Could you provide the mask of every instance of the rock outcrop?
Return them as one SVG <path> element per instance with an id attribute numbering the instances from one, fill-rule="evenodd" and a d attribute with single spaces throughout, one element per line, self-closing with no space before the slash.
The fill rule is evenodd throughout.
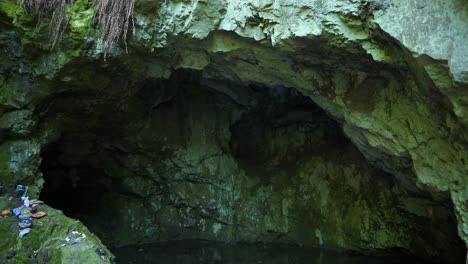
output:
<path id="1" fill-rule="evenodd" d="M 467 72 L 468 4 L 463 0 L 439 1 L 295 1 L 136 1 L 135 33 L 129 44 L 129 54 L 117 47 L 113 58 L 102 61 L 102 47 L 90 23 L 93 11 L 87 1 L 78 1 L 71 10 L 71 21 L 59 51 L 48 51 L 46 21 L 35 28 L 34 22 L 14 0 L 1 2 L 0 123 L 0 180 L 8 187 L 19 181 L 31 185 L 38 196 L 44 181 L 39 167 L 48 150 L 61 165 L 44 168 L 71 168 L 83 162 L 90 168 L 103 167 L 103 171 L 86 173 L 103 175 L 101 186 L 115 191 L 115 196 L 107 197 L 119 211 L 118 225 L 130 224 L 122 234 L 106 238 L 117 244 L 161 239 L 192 237 L 226 240 L 270 241 L 275 239 L 367 252 L 397 248 L 422 256 L 432 253 L 445 260 L 452 254 L 437 241 L 453 241 L 449 228 L 429 234 L 430 226 L 448 224 L 455 213 L 459 237 L 468 243 L 467 110 Z M 282 89 L 293 88 L 309 98 L 338 124 L 313 111 L 284 113 L 263 109 L 285 106 L 269 95 L 255 95 L 253 87 L 266 87 L 281 94 L 278 98 L 297 100 L 282 94 Z M 339 131 L 341 126 L 345 135 L 359 151 L 348 143 L 338 146 L 327 143 L 320 131 Z M 350 157 L 340 154 L 339 148 L 349 149 Z M 323 143 L 326 150 L 314 150 Z M 65 171 L 68 176 L 81 173 Z M 151 217 L 141 217 L 152 211 Z"/>

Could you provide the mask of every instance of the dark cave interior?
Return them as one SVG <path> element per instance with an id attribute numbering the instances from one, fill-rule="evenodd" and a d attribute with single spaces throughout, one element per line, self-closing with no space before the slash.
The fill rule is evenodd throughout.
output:
<path id="1" fill-rule="evenodd" d="M 202 137 L 209 138 L 203 146 L 207 148 L 206 157 L 197 162 L 201 165 L 211 154 L 210 144 L 215 144 L 216 151 L 233 157 L 249 182 L 262 185 L 273 185 L 278 191 L 291 184 L 294 189 L 302 185 L 293 178 L 301 174 L 299 165 L 309 158 L 325 160 L 332 164 L 362 168 L 363 179 L 343 188 L 350 191 L 353 184 L 366 186 L 360 188 L 366 202 L 379 198 L 380 188 L 389 188 L 388 197 L 394 204 L 401 206 L 400 197 L 409 195 L 395 177 L 373 167 L 343 134 L 341 126 L 308 98 L 295 89 L 282 87 L 268 88 L 254 85 L 240 88 L 240 95 L 231 88 L 215 89 L 205 86 L 196 72 L 180 71 L 168 80 L 146 80 L 129 91 L 116 87 L 105 91 L 93 92 L 77 90 L 59 95 L 43 104 L 44 122 L 57 124 L 58 135 L 43 152 L 41 169 L 45 183 L 40 198 L 53 207 L 61 209 L 67 216 L 81 220 L 110 247 L 159 241 L 185 239 L 230 240 L 209 235 L 192 226 L 172 236 L 174 226 L 167 222 L 181 222 L 180 226 L 187 226 L 182 210 L 195 210 L 189 201 L 202 199 L 206 193 L 196 185 L 204 182 L 203 177 L 214 177 L 204 168 L 180 178 L 180 171 L 188 170 L 182 162 L 174 162 L 177 153 Z M 402 211 L 402 219 L 414 221 L 422 225 L 413 232 L 435 232 L 423 234 L 405 249 L 367 250 L 370 254 L 386 252 L 392 254 L 398 252 L 413 255 L 424 247 L 425 242 L 433 240 L 434 249 L 441 240 L 450 244 L 450 253 L 441 250 L 433 255 L 445 259 L 449 253 L 453 258 L 463 258 L 463 245 L 456 234 L 455 216 L 449 202 L 432 201 L 422 190 L 415 198 L 418 208 L 428 205 L 436 216 L 416 215 L 406 209 Z M 147 221 L 161 231 L 147 231 L 143 232 L 119 231 L 133 225 L 133 217 L 146 218 L 152 215 Z M 346 185 L 346 173 L 335 176 L 333 168 L 324 168 L 322 178 L 338 186 Z M 299 236 L 285 239 L 289 243 L 314 244 Z M 181 195 L 175 186 L 182 181 L 192 186 Z M 190 213 L 193 221 L 208 216 L 204 208 L 197 213 Z M 300 210 L 325 210 L 302 205 L 294 212 L 298 215 L 308 215 Z M 383 209 L 371 203 L 368 210 L 377 214 Z M 259 236 L 258 242 L 276 242 L 268 236 Z M 235 214 L 243 214 L 241 202 L 237 202 Z M 299 222 L 297 229 L 305 228 L 305 223 Z M 347 198 L 336 195 L 337 202 Z M 132 211 L 136 203 L 142 208 Z M 232 240 L 237 241 L 249 240 L 241 237 Z M 219 185 L 227 179 L 217 179 Z M 140 163 L 151 163 L 147 168 Z M 316 189 L 307 189 L 303 192 L 312 192 Z M 425 250 L 433 250 L 430 245 Z M 201 147 L 197 151 L 206 151 Z"/>

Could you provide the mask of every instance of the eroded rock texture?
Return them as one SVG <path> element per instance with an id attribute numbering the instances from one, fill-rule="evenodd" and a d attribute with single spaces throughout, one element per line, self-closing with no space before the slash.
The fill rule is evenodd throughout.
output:
<path id="1" fill-rule="evenodd" d="M 135 35 L 129 45 L 129 54 L 117 48 L 114 57 L 103 62 L 101 46 L 90 23 L 93 8 L 85 1 L 77 1 L 60 51 L 49 51 L 45 24 L 37 27 L 14 1 L 1 2 L 0 123 L 2 143 L 0 147 L 0 177 L 5 187 L 20 182 L 30 184 L 37 194 L 47 195 L 47 188 L 88 190 L 93 201 L 101 201 L 95 209 L 75 203 L 82 220 L 102 231 L 102 238 L 116 245 L 162 239 L 205 238 L 216 240 L 283 241 L 375 253 L 394 249 L 445 261 L 460 262 L 467 250 L 454 234 L 455 218 L 459 237 L 468 243 L 467 118 L 467 2 L 463 1 L 270 1 L 137 1 L 135 17 Z M 112 215 L 109 221 L 112 233 L 99 228 L 99 221 Z"/>

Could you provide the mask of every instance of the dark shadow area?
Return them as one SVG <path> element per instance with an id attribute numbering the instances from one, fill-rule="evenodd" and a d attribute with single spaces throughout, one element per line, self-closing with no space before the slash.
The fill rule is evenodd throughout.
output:
<path id="1" fill-rule="evenodd" d="M 113 179 L 106 174 L 103 168 L 93 162 L 91 153 L 83 156 L 83 160 L 67 160 L 62 156 L 67 152 L 63 148 L 69 146 L 66 139 L 63 139 L 50 145 L 42 154 L 44 159 L 40 168 L 44 173 L 45 184 L 40 198 L 45 201 L 51 206 L 62 210 L 67 216 L 78 219 L 82 219 L 87 216 L 91 215 L 100 215 L 100 211 L 104 210 L 102 199 L 106 198 L 106 193 L 112 192 L 112 183 Z"/>
<path id="2" fill-rule="evenodd" d="M 352 256 L 336 252 L 323 250 L 315 248 L 281 244 L 270 244 L 228 243 L 201 241 L 174 241 L 167 243 L 159 243 L 127 247 L 121 248 L 115 251 L 118 264 L 129 264 L 152 263 L 156 260 L 161 264 L 197 264 L 202 263 L 225 264 L 253 264 L 257 263 L 280 264 L 392 264 L 408 263 L 417 264 L 422 264 L 428 262 L 422 262 L 415 258 L 407 257 L 382 257 Z"/>
<path id="3" fill-rule="evenodd" d="M 45 183 L 40 198 L 52 207 L 60 209 L 68 216 L 80 220 L 120 257 L 119 263 L 247 263 L 305 263 L 316 260 L 321 263 L 400 263 L 392 259 L 354 258 L 291 247 L 279 258 L 276 247 L 229 246 L 199 243 L 145 246 L 144 253 L 135 252 L 135 247 L 121 248 L 125 245 L 149 243 L 177 239 L 201 239 L 246 241 L 250 232 L 258 232 L 257 242 L 281 242 L 337 248 L 335 240 L 339 240 L 352 251 L 377 255 L 423 255 L 445 242 L 444 248 L 425 259 L 463 258 L 463 244 L 456 234 L 456 223 L 450 203 L 435 203 L 427 193 L 410 194 L 393 176 L 372 166 L 343 133 L 341 125 L 331 118 L 310 99 L 295 89 L 282 87 L 216 85 L 203 83 L 198 72 L 180 71 L 167 80 L 145 80 L 131 86 L 121 86 L 125 81 L 116 78 L 105 91 L 75 90 L 49 99 L 43 106 L 43 126 L 55 126 L 56 135 L 43 151 L 41 169 Z M 215 225 L 230 230 L 222 236 L 210 233 Z M 219 220 L 222 210 L 233 215 L 228 222 Z M 249 229 L 252 221 L 257 221 L 257 229 Z M 230 170 L 227 177 L 223 175 L 222 169 Z M 251 220 L 250 214 L 258 214 L 257 219 Z M 273 227 L 263 227 L 268 224 L 266 214 Z M 182 253 L 177 250 L 183 247 L 188 249 Z M 259 253 L 253 254 L 252 248 L 259 249 Z M 257 197 L 262 191 L 266 197 Z M 411 242 L 403 241 L 406 236 Z"/>
<path id="4" fill-rule="evenodd" d="M 340 159 L 343 164 L 356 160 L 363 164 L 368 164 L 362 155 L 343 133 L 341 125 L 330 117 L 309 98 L 303 95 L 295 89 L 283 87 L 277 87 L 269 88 L 253 86 L 249 88 L 252 96 L 259 101 L 243 114 L 237 122 L 231 126 L 231 149 L 233 154 L 247 172 L 254 170 L 253 175 L 273 175 L 274 171 L 285 169 L 291 176 L 296 173 L 295 168 L 299 160 L 310 157 L 315 154 L 333 159 Z M 385 175 L 389 180 L 393 180 L 392 175 Z"/>

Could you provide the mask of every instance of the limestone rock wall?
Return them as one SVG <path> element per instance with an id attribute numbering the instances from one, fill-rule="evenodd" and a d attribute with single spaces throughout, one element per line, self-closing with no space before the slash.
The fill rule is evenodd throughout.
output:
<path id="1" fill-rule="evenodd" d="M 234 83 L 221 89 L 204 86 L 199 74 L 182 71 L 174 74 L 168 81 L 147 80 L 134 86 L 119 87 L 125 82 L 118 80 L 97 94 L 81 90 L 68 91 L 44 102 L 41 120 L 45 127 L 54 128 L 60 136 L 50 142 L 42 156 L 45 185 L 42 191 L 51 196 L 43 198 L 71 215 L 80 219 L 110 245 L 117 246 L 161 240 L 182 239 L 202 239 L 226 241 L 259 241 L 295 243 L 383 255 L 388 250 L 456 262 L 464 248 L 456 236 L 455 221 L 448 196 L 434 200 L 429 193 L 419 190 L 370 165 L 348 139 L 343 136 L 341 127 L 307 98 L 294 89 L 282 87 L 239 87 Z M 52 203 L 68 193 L 73 193 L 79 203 Z M 234 100 L 230 92 L 242 94 L 242 100 Z M 95 208 L 81 207 L 85 203 Z M 122 91 L 135 91 L 132 95 Z"/>
<path id="2" fill-rule="evenodd" d="M 35 112 L 40 101 L 50 95 L 79 87 L 114 87 L 112 78 L 91 75 L 89 71 L 105 71 L 111 66 L 117 72 L 122 68 L 128 68 L 130 73 L 118 80 L 130 83 L 149 78 L 168 78 L 176 68 L 200 70 L 204 82 L 238 101 L 249 100 L 240 89 L 225 89 L 232 82 L 238 87 L 258 83 L 271 87 L 280 86 L 296 88 L 309 97 L 343 126 L 346 135 L 372 164 L 395 176 L 409 188 L 430 193 L 433 200 L 442 201 L 449 192 L 457 216 L 459 237 L 468 242 L 468 199 L 466 111 L 466 70 L 467 2 L 463 1 L 355 1 L 165 1 L 137 2 L 135 17 L 136 32 L 132 41 L 129 55 L 118 49 L 114 52 L 121 57 L 105 64 L 99 57 L 101 50 L 94 31 L 83 22 L 89 21 L 90 13 L 87 5 L 78 5 L 73 11 L 74 17 L 61 50 L 52 52 L 47 50 L 45 27 L 34 27 L 30 18 L 11 0 L 0 3 L 2 59 L 0 66 L 0 101 L 2 137 L 0 152 L 0 176 L 9 184 L 18 179 L 36 186 L 38 194 L 43 182 L 39 171 L 40 153 L 46 143 L 59 135 L 45 127 L 38 127 Z M 82 67 L 87 61 L 102 61 L 91 68 Z M 50 86 L 50 79 L 59 84 Z"/>

